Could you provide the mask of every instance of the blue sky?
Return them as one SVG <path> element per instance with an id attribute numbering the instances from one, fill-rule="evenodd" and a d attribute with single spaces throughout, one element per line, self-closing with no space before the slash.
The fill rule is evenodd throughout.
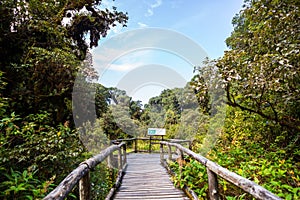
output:
<path id="1" fill-rule="evenodd" d="M 201 65 L 201 63 L 192 63 L 172 51 L 166 51 L 155 48 L 140 48 L 134 51 L 127 51 L 131 43 L 139 43 L 141 47 L 148 47 L 150 41 L 153 36 L 132 38 L 127 35 L 140 28 L 157 28 L 164 30 L 174 31 L 174 47 L 178 43 L 176 33 L 183 35 L 201 47 L 205 53 L 201 52 L 199 54 L 205 55 L 212 59 L 221 57 L 226 49 L 225 39 L 228 37 L 233 29 L 231 22 L 234 15 L 242 9 L 243 1 L 239 0 L 161 0 L 117 0 L 113 1 L 103 0 L 103 7 L 109 7 L 116 6 L 119 11 L 128 12 L 129 19 L 126 29 L 119 26 L 111 30 L 106 38 L 100 42 L 99 47 L 92 50 L 94 61 L 94 66 L 100 75 L 99 83 L 109 87 L 118 87 L 126 90 L 131 85 L 126 77 L 134 78 L 131 74 L 135 74 L 148 80 L 145 83 L 137 85 L 133 88 L 129 88 L 128 95 L 132 96 L 136 100 L 142 100 L 145 104 L 150 97 L 158 95 L 162 89 L 183 86 L 174 84 L 174 80 L 176 76 L 168 76 L 168 70 L 172 70 L 181 76 L 187 83 L 193 75 L 193 65 Z M 152 74 L 138 74 L 136 70 L 141 67 L 150 66 L 152 65 L 160 65 L 167 69 L 161 72 L 157 71 Z M 155 80 L 151 82 L 147 76 L 156 76 L 154 74 L 165 73 L 165 79 L 170 80 L 168 85 L 165 80 L 163 81 Z M 192 54 L 196 50 L 192 48 L 184 50 Z M 117 38 L 123 42 L 110 42 Z M 150 47 L 157 47 L 157 43 Z M 153 37 L 157 39 L 154 33 Z M 107 62 L 104 67 L 104 62 Z M 180 45 L 185 45 L 186 43 Z"/>

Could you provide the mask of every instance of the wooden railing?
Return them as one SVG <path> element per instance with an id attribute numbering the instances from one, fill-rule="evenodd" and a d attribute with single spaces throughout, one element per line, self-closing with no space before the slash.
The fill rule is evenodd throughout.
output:
<path id="1" fill-rule="evenodd" d="M 102 162 L 108 157 L 108 165 L 112 165 L 113 152 L 118 151 L 118 164 L 119 174 L 115 185 L 119 183 L 120 178 L 127 164 L 126 153 L 126 144 L 123 142 L 117 145 L 112 145 L 93 157 L 83 162 L 64 179 L 57 187 L 44 198 L 44 200 L 61 200 L 65 198 L 79 181 L 79 195 L 81 200 L 91 199 L 90 176 L 89 172 L 97 165 Z M 110 196 L 112 196 L 114 188 L 112 188 L 107 198 L 110 199 Z"/>
<path id="2" fill-rule="evenodd" d="M 179 144 L 162 141 L 160 144 L 160 154 L 161 152 L 160 158 L 163 165 L 165 163 L 164 154 L 164 145 L 167 146 L 168 158 L 170 160 L 172 160 L 172 147 L 176 147 L 177 153 L 180 159 L 184 159 L 184 153 L 196 160 L 205 166 L 207 171 L 208 177 L 209 191 L 209 195 L 210 199 L 217 200 L 219 199 L 218 184 L 218 176 L 219 176 L 235 185 L 250 194 L 254 197 L 258 199 L 267 200 L 280 200 L 280 198 L 264 188 L 249 180 L 239 175 L 224 168 L 204 157 L 184 147 Z M 182 168 L 181 161 L 178 166 Z"/>
<path id="3" fill-rule="evenodd" d="M 187 144 L 186 147 L 187 145 L 190 150 L 191 146 L 191 140 L 172 139 L 165 139 L 162 137 L 141 137 L 137 138 L 121 139 L 114 140 L 111 140 L 111 143 L 114 144 L 118 144 L 122 142 L 126 142 L 128 147 L 129 143 L 131 143 L 133 151 L 127 153 L 131 153 L 146 152 L 151 153 L 156 151 L 153 151 L 153 145 L 157 145 L 159 145 L 161 141 L 165 141 L 170 142 L 182 144 Z M 139 148 L 140 141 L 143 141 L 148 143 L 148 149 L 143 149 Z M 159 153 L 159 146 L 158 146 L 158 150 L 157 153 Z"/>

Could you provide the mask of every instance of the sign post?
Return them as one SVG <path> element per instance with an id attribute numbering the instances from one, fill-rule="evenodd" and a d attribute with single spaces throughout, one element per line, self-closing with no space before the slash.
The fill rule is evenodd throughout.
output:
<path id="1" fill-rule="evenodd" d="M 150 154 L 151 152 L 152 140 L 152 136 L 161 136 L 163 141 L 163 136 L 166 135 L 166 129 L 158 128 L 148 128 L 148 134 L 150 137 L 149 152 Z"/>

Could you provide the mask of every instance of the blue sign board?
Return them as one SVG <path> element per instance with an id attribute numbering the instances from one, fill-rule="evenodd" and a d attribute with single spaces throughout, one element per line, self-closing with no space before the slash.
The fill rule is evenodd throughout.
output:
<path id="1" fill-rule="evenodd" d="M 166 135 L 166 129 L 158 128 L 148 128 L 148 135 L 153 136 L 157 136 L 155 135 L 160 136 Z"/>

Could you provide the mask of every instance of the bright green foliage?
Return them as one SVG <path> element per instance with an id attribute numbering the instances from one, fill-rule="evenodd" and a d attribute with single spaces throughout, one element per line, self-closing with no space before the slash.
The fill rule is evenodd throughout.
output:
<path id="1" fill-rule="evenodd" d="M 245 111 L 237 110 L 233 108 L 228 108 L 228 112 L 225 124 L 226 126 L 226 131 L 221 137 L 217 146 L 209 153 L 208 157 L 222 166 L 238 174 L 255 182 L 281 197 L 289 199 L 298 199 L 300 194 L 299 190 L 300 188 L 300 167 L 299 163 L 293 160 L 294 156 L 290 154 L 284 149 L 280 149 L 274 144 L 269 144 L 264 138 L 264 132 L 270 131 L 268 126 L 263 122 L 264 120 L 261 116 L 250 114 Z M 240 190 L 230 184 L 221 181 L 222 185 L 220 189 L 230 196 L 237 196 L 241 194 Z M 258 119 L 263 123 L 255 123 Z"/>
<path id="2" fill-rule="evenodd" d="M 146 104 L 141 117 L 144 123 L 148 127 L 155 127 L 166 128 L 167 132 L 166 138 L 189 139 L 194 140 L 197 134 L 204 136 L 207 130 L 207 121 L 208 115 L 201 112 L 200 111 L 196 96 L 193 89 L 192 90 L 190 86 L 190 82 L 183 88 L 167 89 L 161 92 L 159 96 L 151 98 L 148 104 Z"/>
<path id="3" fill-rule="evenodd" d="M 276 143 L 270 143 L 265 138 L 272 129 L 260 115 L 255 115 L 228 106 L 224 130 L 225 131 L 218 140 L 216 145 L 207 155 L 207 157 L 222 166 L 246 178 L 255 182 L 281 197 L 287 199 L 298 199 L 300 196 L 300 163 L 294 160 L 297 155 L 277 146 Z M 174 178 L 175 185 L 182 188 L 184 184 L 194 190 L 201 198 L 207 198 L 208 187 L 205 167 L 199 163 L 186 157 L 182 170 L 182 176 L 179 172 L 179 165 L 175 163 L 170 164 L 172 168 L 177 174 Z M 220 178 L 219 179 L 219 188 L 222 198 L 231 199 L 252 199 L 251 195 L 245 194 L 242 190 L 230 183 Z M 197 147 L 193 149 L 197 152 Z"/>
<path id="4" fill-rule="evenodd" d="M 43 113 L 34 115 L 30 115 L 22 119 L 17 116 L 13 113 L 10 117 L 5 117 L 0 121 L 1 139 L 1 166 L 19 166 L 37 168 L 38 170 L 39 177 L 45 176 L 44 178 L 51 176 L 57 171 L 61 171 L 61 172 L 71 169 L 65 166 L 74 165 L 76 161 L 73 157 L 77 155 L 80 156 L 83 151 L 83 149 L 80 144 L 79 138 L 74 130 L 70 129 L 68 121 L 55 127 L 50 126 L 52 118 L 49 118 L 49 113 Z M 50 168 L 49 166 L 54 166 Z"/>
<path id="5" fill-rule="evenodd" d="M 93 199 L 105 199 L 110 190 L 113 186 L 118 173 L 116 172 L 119 171 L 115 168 L 108 168 L 106 163 L 105 162 L 100 164 L 95 167 L 95 170 L 90 173 L 92 186 L 91 190 Z"/>
<path id="6" fill-rule="evenodd" d="M 131 97 L 127 96 L 125 91 L 115 88 L 106 88 L 100 85 L 97 85 L 96 96 L 96 110 L 98 118 L 99 126 L 101 126 L 103 132 L 110 140 L 114 140 L 120 138 L 126 138 L 132 136 L 136 136 L 143 131 L 143 125 L 141 121 L 141 117 L 143 113 L 142 106 L 140 101 L 134 101 Z"/>
<path id="7" fill-rule="evenodd" d="M 6 177 L 6 181 L 2 182 L 0 186 L 1 187 L 1 191 L 0 196 L 5 199 L 27 199 L 31 200 L 43 197 L 48 190 L 52 188 L 52 184 L 53 180 L 45 181 L 44 183 L 40 183 L 40 180 L 35 177 L 35 175 L 36 171 L 32 172 L 25 170 L 22 173 L 18 171 L 14 171 L 11 167 L 10 173 L 3 172 L 5 173 L 2 174 Z"/>
<path id="8" fill-rule="evenodd" d="M 207 199 L 208 195 L 208 185 L 207 183 L 208 179 L 205 167 L 199 163 L 197 161 L 186 158 L 186 160 L 183 164 L 182 168 L 181 169 L 182 173 L 180 175 L 180 168 L 177 162 L 174 162 L 170 163 L 171 170 L 175 172 L 177 174 L 174 178 L 173 176 L 173 181 L 175 186 L 182 189 L 185 185 L 194 191 L 200 199 L 203 198 Z"/>
<path id="9" fill-rule="evenodd" d="M 0 122 L 1 139 L 0 156 L 1 168 L 7 176 L 0 179 L 0 186 L 3 191 L 2 196 L 11 196 L 11 198 L 19 198 L 27 196 L 34 198 L 46 194 L 49 190 L 49 184 L 53 182 L 56 184 L 68 173 L 83 159 L 83 149 L 80 144 L 78 137 L 75 131 L 70 129 L 67 122 L 63 125 L 59 125 L 55 128 L 51 126 L 51 119 L 47 113 L 43 113 L 34 115 L 30 115 L 23 119 L 13 113 L 10 117 L 4 117 Z M 13 178 L 16 182 L 11 182 Z M 28 175 L 30 177 L 23 177 Z M 11 169 L 11 171 L 5 171 Z M 34 173 L 34 179 L 32 176 Z"/>
<path id="10" fill-rule="evenodd" d="M 68 122 L 61 124 L 56 127 L 50 126 L 46 123 L 51 123 L 51 119 L 47 113 L 42 113 L 29 116 L 23 119 L 20 118 L 14 114 L 1 120 L 0 127 L 0 131 L 5 134 L 1 135 L 1 146 L 0 151 L 1 171 L 7 175 L 0 178 L 1 197 L 6 197 L 20 199 L 32 199 L 41 198 L 48 193 L 68 174 L 81 162 L 91 156 L 91 154 L 86 154 L 76 131 L 71 129 Z M 96 174 L 92 175 L 92 180 L 95 185 L 93 189 L 93 194 L 97 197 L 101 197 L 105 196 L 112 185 L 113 179 L 111 170 L 105 167 L 105 163 L 96 168 L 99 170 Z M 97 149 L 94 153 L 99 153 L 101 145 L 105 145 L 105 138 L 100 138 L 101 143 L 97 145 Z M 93 133 L 97 140 L 100 136 L 104 136 L 100 129 Z M 70 196 L 75 198 L 78 190 L 74 190 L 74 193 Z M 25 171 L 19 172 L 20 169 Z"/>
<path id="11" fill-rule="evenodd" d="M 180 93 L 180 89 L 165 89 L 167 90 L 163 90 L 159 96 L 151 98 L 148 103 L 145 106 L 144 112 L 144 116 L 141 116 L 145 119 L 145 123 L 150 127 L 157 127 L 164 128 L 162 127 L 168 128 L 172 125 L 178 124 L 179 123 L 180 115 L 181 111 L 178 96 L 179 91 Z"/>

